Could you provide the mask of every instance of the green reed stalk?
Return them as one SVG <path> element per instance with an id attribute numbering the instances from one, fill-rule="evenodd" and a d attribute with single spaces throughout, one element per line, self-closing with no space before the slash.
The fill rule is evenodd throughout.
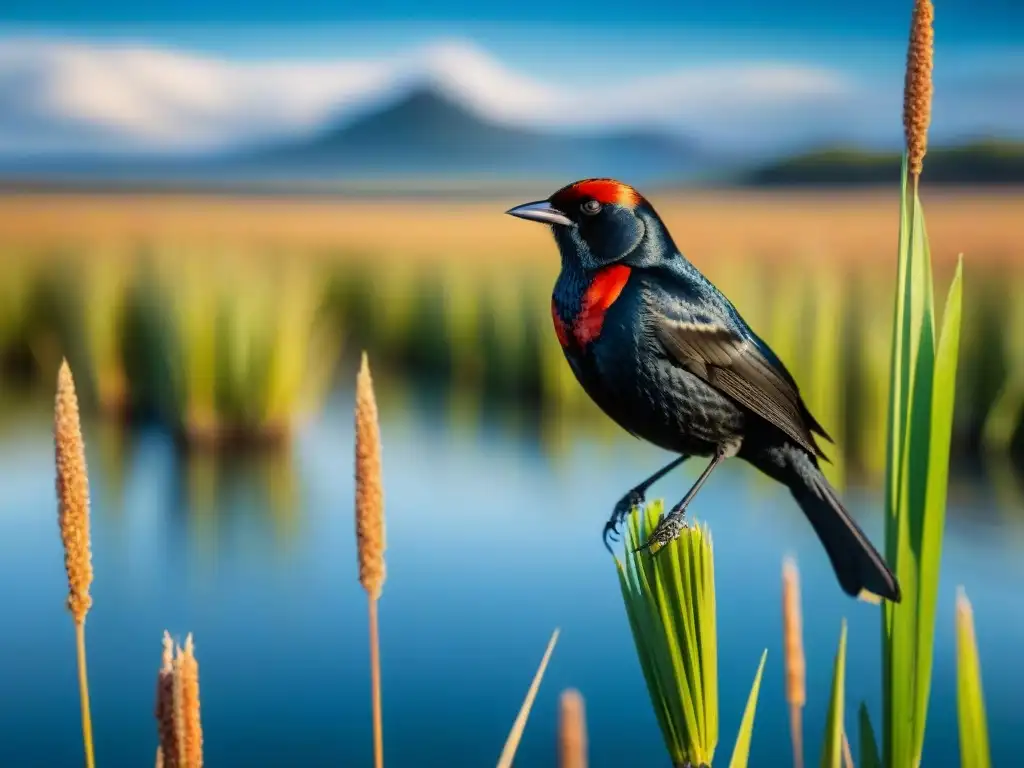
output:
<path id="1" fill-rule="evenodd" d="M 654 501 L 643 510 L 634 508 L 627 522 L 625 563 L 615 558 L 621 590 L 638 657 L 666 747 L 675 766 L 699 766 L 712 764 L 719 737 L 719 717 L 716 606 L 713 548 L 709 531 L 703 524 L 689 527 L 679 538 L 652 554 L 632 552 L 651 534 L 663 510 L 663 503 Z M 730 765 L 739 768 L 746 765 L 758 693 L 765 657 L 762 656 Z"/>
<path id="2" fill-rule="evenodd" d="M 903 598 L 901 604 L 886 604 L 883 609 L 883 746 L 886 765 L 913 766 L 920 764 L 930 687 L 936 607 L 944 523 L 961 312 L 962 259 L 959 263 L 949 292 L 937 343 L 930 256 L 920 202 L 914 189 L 901 205 L 898 295 L 896 300 L 890 392 L 886 494 L 886 555 L 901 584 Z M 903 190 L 907 191 L 907 163 L 904 159 Z"/>
<path id="3" fill-rule="evenodd" d="M 890 377 L 886 488 L 885 554 L 902 587 L 902 603 L 883 606 L 882 639 L 882 680 L 883 740 L 881 756 L 864 731 L 861 739 L 869 753 L 861 761 L 902 768 L 916 768 L 921 762 L 931 681 L 936 607 L 942 546 L 961 316 L 962 258 L 958 263 L 943 313 L 941 330 L 936 338 L 931 258 L 918 186 L 926 145 L 931 102 L 932 30 L 933 9 L 929 0 L 917 0 L 914 9 L 907 67 L 904 113 L 907 148 L 903 158 L 897 280 Z"/>

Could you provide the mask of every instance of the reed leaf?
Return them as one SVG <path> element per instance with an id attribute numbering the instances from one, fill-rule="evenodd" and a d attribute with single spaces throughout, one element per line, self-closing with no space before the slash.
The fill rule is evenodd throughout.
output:
<path id="1" fill-rule="evenodd" d="M 518 713 L 497 762 L 497 768 L 511 768 L 534 702 L 559 636 L 560 631 L 557 627 L 553 632 Z"/>
<path id="2" fill-rule="evenodd" d="M 731 759 L 728 768 L 746 768 L 749 761 L 749 754 L 760 686 L 767 655 L 767 648 L 762 654 L 758 669 L 746 704 Z"/>
<path id="3" fill-rule="evenodd" d="M 866 705 L 862 702 L 858 714 L 859 723 L 861 768 L 883 768 L 874 729 L 871 723 Z"/>
<path id="4" fill-rule="evenodd" d="M 841 768 L 843 759 L 844 725 L 845 675 L 847 634 L 847 627 L 845 619 L 842 624 L 838 649 L 835 657 L 830 702 L 820 764 L 822 768 Z"/>
<path id="5" fill-rule="evenodd" d="M 897 293 L 893 331 L 886 492 L 886 555 L 902 587 L 902 603 L 884 605 L 882 629 L 883 657 L 883 756 L 886 765 L 915 766 L 920 765 L 930 688 L 937 593 L 942 544 L 961 311 L 962 263 L 958 265 L 947 299 L 940 336 L 936 345 L 931 263 L 923 212 L 916 190 L 908 189 L 907 157 L 903 161 Z"/>
<path id="6" fill-rule="evenodd" d="M 957 655 L 957 695 L 961 760 L 961 768 L 992 768 L 986 715 L 983 696 L 980 664 L 971 605 L 961 588 L 957 597 L 956 620 Z"/>
<path id="7" fill-rule="evenodd" d="M 713 557 L 710 534 L 705 526 L 692 525 L 677 539 L 653 555 L 633 552 L 651 533 L 663 510 L 663 503 L 655 500 L 644 510 L 634 509 L 627 523 L 627 553 L 625 565 L 616 558 L 622 592 L 638 656 L 667 749 L 674 764 L 711 765 L 718 739 L 717 636 L 716 630 Z"/>

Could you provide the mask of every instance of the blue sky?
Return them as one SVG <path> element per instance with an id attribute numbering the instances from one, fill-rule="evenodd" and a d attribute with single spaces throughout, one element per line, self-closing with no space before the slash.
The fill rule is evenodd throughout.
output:
<path id="1" fill-rule="evenodd" d="M 762 2 L 758 0 L 732 0 L 728 2 L 649 0 L 641 6 L 619 0 L 581 0 L 557 3 L 515 2 L 477 2 L 473 0 L 368 0 L 362 3 L 333 0 L 307 0 L 283 3 L 278 0 L 253 0 L 227 3 L 204 0 L 92 0 L 86 3 L 79 0 L 6 0 L 3 16 L 9 23 L 52 25 L 67 27 L 124 24 L 141 25 L 230 23 L 243 24 L 386 22 L 421 21 L 580 24 L 616 29 L 636 29 L 667 24 L 679 28 L 723 30 L 824 32 L 874 39 L 899 39 L 904 33 L 910 3 L 893 0 L 861 0 L 847 4 L 817 0 L 789 0 L 785 2 Z M 984 43 L 1019 43 L 1024 33 L 1024 6 L 1017 0 L 945 0 L 940 3 L 939 26 L 949 41 Z"/>
<path id="2" fill-rule="evenodd" d="M 835 65 L 864 72 L 894 69 L 903 57 L 911 0 L 859 0 L 848 4 L 818 0 L 763 1 L 759 0 L 651 0 L 640 5 L 622 0 L 578 0 L 571 2 L 440 0 L 303 0 L 294 3 L 277 0 L 85 0 L 4 0 L 0 21 L 0 37 L 54 35 L 93 40 L 138 41 L 234 58 L 349 57 L 384 55 L 440 39 L 469 39 L 518 70 L 570 82 L 577 78 L 593 79 L 599 71 L 628 75 L 676 65 L 781 58 Z M 941 0 L 936 25 L 941 67 L 944 56 L 953 68 L 969 65 L 988 67 L 1024 54 L 1024 3 L 1020 0 Z"/>
<path id="3" fill-rule="evenodd" d="M 362 2 L 331 0 L 213 2 L 209 0 L 45 0 L 6 0 L 0 20 L 9 30 L 61 32 L 79 35 L 130 35 L 213 48 L 233 48 L 241 38 L 260 39 L 268 46 L 279 29 L 283 34 L 283 47 L 289 47 L 289 40 L 319 37 L 325 45 L 333 38 L 336 44 L 351 42 L 346 26 L 353 25 L 385 38 L 424 34 L 472 35 L 482 42 L 512 38 L 527 41 L 539 30 L 543 36 L 623 41 L 656 37 L 691 41 L 731 39 L 739 44 L 777 39 L 811 46 L 816 37 L 824 43 L 842 41 L 860 45 L 900 42 L 906 38 L 910 0 L 861 0 L 849 3 L 797 0 L 766 2 L 759 0 L 689 0 L 650 0 L 640 5 L 619 0 L 580 0 L 554 3 L 458 0 L 369 0 Z M 959 48 L 1024 46 L 1024 4 L 1017 0 L 941 0 L 936 25 L 941 44 Z"/>

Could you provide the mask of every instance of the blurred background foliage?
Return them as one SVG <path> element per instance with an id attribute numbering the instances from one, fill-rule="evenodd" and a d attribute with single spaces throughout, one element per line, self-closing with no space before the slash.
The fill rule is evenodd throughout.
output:
<path id="1" fill-rule="evenodd" d="M 9 399 L 48 386 L 62 354 L 73 362 L 85 400 L 113 419 L 158 421 L 191 445 L 279 443 L 316 409 L 346 369 L 338 365 L 365 347 L 383 372 L 456 398 L 465 409 L 510 406 L 547 438 L 557 440 L 558 424 L 590 430 L 596 437 L 613 429 L 574 382 L 551 331 L 548 304 L 558 259 L 543 233 L 531 233 L 487 251 L 487 234 L 461 242 L 443 229 L 452 223 L 441 219 L 438 238 L 423 237 L 419 249 L 399 258 L 387 248 L 388 236 L 382 232 L 379 253 L 365 235 L 351 250 L 328 242 L 291 244 L 283 237 L 220 239 L 123 237 L 85 238 L 83 244 L 25 238 L 5 249 L 5 278 L 0 285 L 0 397 Z M 793 252 L 787 259 L 759 250 L 696 252 L 690 257 L 732 298 L 743 315 L 788 363 L 812 407 L 840 443 L 833 479 L 850 472 L 878 480 L 884 464 L 884 423 L 893 276 L 883 258 L 832 257 L 825 242 L 815 248 L 801 247 L 799 221 L 792 218 Z M 1024 275 L 1006 256 L 1016 244 L 1008 237 L 1005 252 L 967 253 L 972 273 L 965 285 L 963 343 L 953 448 L 957 465 L 974 463 L 987 454 L 1017 456 L 1024 445 L 1024 315 Z M 485 212 L 467 205 L 464 226 L 483 231 L 491 215 L 495 232 L 505 233 L 500 199 Z M 341 200 L 336 238 L 344 244 L 346 223 L 360 214 Z M 936 251 L 939 280 L 947 276 L 951 253 Z M 258 202 L 246 214 L 266 229 Z M 679 204 L 670 198 L 668 219 Z"/>

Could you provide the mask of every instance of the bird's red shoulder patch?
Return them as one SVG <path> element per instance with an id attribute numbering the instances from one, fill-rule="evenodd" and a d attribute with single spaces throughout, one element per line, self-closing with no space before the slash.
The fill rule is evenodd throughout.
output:
<path id="1" fill-rule="evenodd" d="M 641 195 L 634 189 L 628 185 L 613 179 L 600 178 L 579 181 L 564 187 L 553 195 L 551 199 L 555 206 L 567 211 L 583 199 L 592 198 L 603 204 L 616 204 L 628 207 L 634 207 L 642 201 Z"/>
<path id="2" fill-rule="evenodd" d="M 596 273 L 584 295 L 580 312 L 573 322 L 573 336 L 582 348 L 600 336 L 608 309 L 615 303 L 625 286 L 631 273 L 631 268 L 620 263 L 602 269 Z"/>
<path id="3" fill-rule="evenodd" d="M 553 296 L 551 304 L 551 313 L 557 339 L 561 347 L 564 349 L 568 347 L 570 342 L 568 330 L 558 311 L 556 302 Z"/>

